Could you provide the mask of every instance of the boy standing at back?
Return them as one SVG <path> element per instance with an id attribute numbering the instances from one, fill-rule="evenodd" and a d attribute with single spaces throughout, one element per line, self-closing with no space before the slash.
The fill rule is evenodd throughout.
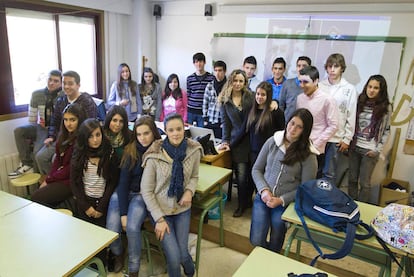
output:
<path id="1" fill-rule="evenodd" d="M 284 75 L 286 68 L 286 61 L 281 57 L 279 57 L 274 60 L 272 67 L 272 78 L 268 79 L 267 82 L 269 82 L 272 86 L 273 91 L 272 100 L 275 100 L 279 102 L 280 94 L 281 89 L 283 84 L 286 79 Z"/>
<path id="2" fill-rule="evenodd" d="M 249 90 L 255 93 L 256 88 L 257 86 L 260 82 L 256 76 L 255 74 L 257 67 L 257 62 L 255 57 L 253 56 L 249 56 L 244 59 L 243 66 L 243 71 L 245 72 L 248 79 L 248 86 Z"/>
<path id="3" fill-rule="evenodd" d="M 205 90 L 203 104 L 203 113 L 204 123 L 205 127 L 212 129 L 216 138 L 222 138 L 221 122 L 220 107 L 217 102 L 217 98 L 227 80 L 226 77 L 226 64 L 222 60 L 214 62 L 214 80 L 207 85 Z"/>
<path id="4" fill-rule="evenodd" d="M 306 56 L 299 56 L 296 62 L 296 67 L 297 77 L 289 79 L 284 82 L 280 92 L 279 99 L 279 107 L 284 111 L 285 115 L 285 120 L 287 123 L 291 116 L 296 109 L 296 100 L 298 95 L 302 93 L 302 89 L 298 78 L 299 76 L 299 71 L 307 66 L 311 66 L 311 59 Z"/>
<path id="5" fill-rule="evenodd" d="M 297 97 L 297 108 L 305 108 L 309 110 L 313 117 L 313 125 L 310 138 L 314 146 L 316 147 L 320 154 L 318 157 L 318 173 L 317 178 L 322 178 L 322 171 L 324 163 L 324 156 L 326 144 L 336 132 L 338 128 L 338 109 L 335 101 L 333 97 L 318 87 L 319 77 L 319 73 L 317 68 L 313 66 L 308 66 L 299 71 L 299 80 L 303 93 Z"/>
<path id="6" fill-rule="evenodd" d="M 196 70 L 194 73 L 187 77 L 187 94 L 188 98 L 187 111 L 187 122 L 192 125 L 194 121 L 198 127 L 203 127 L 204 125 L 203 113 L 202 108 L 203 104 L 204 94 L 207 84 L 214 80 L 214 76 L 208 72 L 204 71 L 206 60 L 204 53 L 197 53 L 193 55 L 193 63 Z"/>
<path id="7" fill-rule="evenodd" d="M 327 143 L 325 151 L 325 164 L 323 170 L 323 176 L 333 184 L 339 187 L 349 167 L 348 152 L 349 146 L 354 134 L 355 128 L 356 112 L 358 95 L 355 87 L 346 80 L 342 75 L 345 72 L 346 66 L 345 60 L 342 54 L 336 53 L 329 56 L 325 64 L 325 69 L 328 74 L 328 78 L 324 80 L 320 83 L 320 88 L 329 93 L 335 100 L 338 107 L 339 114 L 338 121 L 338 129 L 334 136 Z"/>

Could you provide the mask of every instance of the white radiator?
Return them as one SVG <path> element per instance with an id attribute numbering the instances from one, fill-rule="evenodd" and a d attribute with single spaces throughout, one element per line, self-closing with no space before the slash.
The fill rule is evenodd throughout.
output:
<path id="1" fill-rule="evenodd" d="M 8 173 L 13 171 L 18 167 L 20 162 L 19 158 L 18 153 L 11 153 L 13 154 L 9 154 L 1 156 L 0 157 L 0 190 L 13 194 L 20 196 L 25 196 L 27 190 L 23 187 L 15 187 L 10 184 L 8 176 Z"/>

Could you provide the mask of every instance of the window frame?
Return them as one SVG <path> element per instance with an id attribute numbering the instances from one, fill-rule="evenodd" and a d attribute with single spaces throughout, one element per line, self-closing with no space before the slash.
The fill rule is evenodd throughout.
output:
<path id="1" fill-rule="evenodd" d="M 103 28 L 104 24 L 104 12 L 102 11 L 61 4 L 47 2 L 36 3 L 32 1 L 27 1 L 16 0 L 12 1 L 3 1 L 0 5 L 0 58 L 3 62 L 0 65 L 0 121 L 27 116 L 28 105 L 15 105 L 14 98 L 14 89 L 12 79 L 11 66 L 6 19 L 6 8 L 12 8 L 29 10 L 39 12 L 47 12 L 55 14 L 54 16 L 56 27 L 57 37 L 56 46 L 58 50 L 58 65 L 60 70 L 62 69 L 61 48 L 58 33 L 59 33 L 58 14 L 66 14 L 74 16 L 78 16 L 92 18 L 95 26 L 96 44 L 96 67 L 97 93 L 91 95 L 99 98 L 103 98 L 105 86 L 104 85 L 104 32 Z M 33 88 L 35 90 L 40 88 Z"/>

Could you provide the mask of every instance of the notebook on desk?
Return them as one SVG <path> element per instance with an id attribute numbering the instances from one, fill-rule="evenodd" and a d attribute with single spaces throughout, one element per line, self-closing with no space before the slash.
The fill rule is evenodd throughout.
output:
<path id="1" fill-rule="evenodd" d="M 198 137 L 202 137 L 206 135 L 210 134 L 210 140 L 212 140 L 215 146 L 219 145 L 221 143 L 221 139 L 215 138 L 214 133 L 214 132 L 212 129 L 199 127 L 194 126 L 190 126 L 190 130 L 191 136 L 192 139 L 196 139 Z"/>

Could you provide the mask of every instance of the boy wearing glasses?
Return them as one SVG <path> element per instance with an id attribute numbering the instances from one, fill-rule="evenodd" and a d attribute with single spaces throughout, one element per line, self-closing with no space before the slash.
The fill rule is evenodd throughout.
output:
<path id="1" fill-rule="evenodd" d="M 37 90 L 32 93 L 28 112 L 29 118 L 29 124 L 21 126 L 14 129 L 14 134 L 16 146 L 19 153 L 20 163 L 19 167 L 14 171 L 9 173 L 8 177 L 12 179 L 19 177 L 27 173 L 31 173 L 38 170 L 37 165 L 33 158 L 36 153 L 40 150 L 43 145 L 43 141 L 47 138 L 48 133 L 48 129 L 53 112 L 53 107 L 56 101 L 57 96 L 62 89 L 62 80 L 61 71 L 57 70 L 53 70 L 48 73 L 47 85 L 45 88 Z"/>
<path id="2" fill-rule="evenodd" d="M 318 157 L 318 171 L 317 178 L 322 177 L 322 172 L 324 161 L 325 146 L 329 139 L 334 135 L 338 128 L 338 109 L 335 101 L 333 97 L 318 87 L 319 77 L 319 73 L 317 68 L 313 66 L 309 66 L 300 70 L 298 80 L 303 91 L 304 92 L 297 97 L 297 108 L 305 108 L 309 110 L 313 116 L 313 125 L 310 137 L 314 146 L 316 147 L 320 154 Z"/>
<path id="3" fill-rule="evenodd" d="M 349 167 L 348 154 L 349 146 L 354 134 L 355 128 L 357 103 L 358 95 L 354 85 L 351 84 L 341 75 L 345 72 L 346 66 L 344 55 L 337 53 L 329 55 L 325 64 L 325 69 L 329 77 L 320 83 L 320 88 L 329 93 L 335 100 L 339 111 L 338 124 L 338 129 L 334 136 L 329 139 L 325 150 L 325 164 L 323 170 L 323 177 L 335 184 L 339 187 Z"/>

